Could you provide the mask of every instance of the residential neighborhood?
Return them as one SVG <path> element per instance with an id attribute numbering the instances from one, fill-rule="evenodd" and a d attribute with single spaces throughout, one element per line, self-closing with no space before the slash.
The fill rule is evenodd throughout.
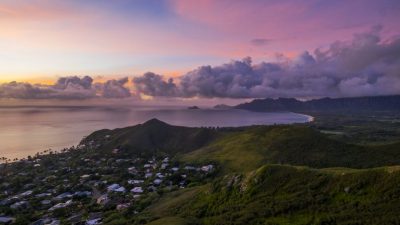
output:
<path id="1" fill-rule="evenodd" d="M 92 140 L 92 142 L 67 149 L 60 153 L 42 154 L 15 162 L 0 165 L 0 224 L 30 224 L 34 225 L 83 224 L 93 225 L 102 224 L 114 213 L 122 212 L 129 213 L 133 216 L 143 211 L 152 201 L 166 193 L 200 184 L 205 179 L 215 171 L 215 166 L 211 164 L 203 165 L 188 165 L 182 164 L 165 154 L 157 154 L 149 156 L 135 156 L 126 152 L 122 149 L 111 149 L 105 153 L 96 151 L 103 145 Z"/>

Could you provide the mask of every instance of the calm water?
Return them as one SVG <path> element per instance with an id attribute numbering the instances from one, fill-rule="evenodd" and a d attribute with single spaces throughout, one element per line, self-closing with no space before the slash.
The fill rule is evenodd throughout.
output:
<path id="1" fill-rule="evenodd" d="M 149 108 L 145 109 L 101 107 L 11 107 L 9 108 L 0 108 L 0 157 L 17 158 L 25 157 L 47 149 L 57 150 L 74 145 L 78 144 L 82 137 L 89 134 L 94 131 L 105 128 L 110 129 L 129 126 L 142 123 L 152 118 L 157 118 L 170 124 L 197 127 L 195 126 L 241 126 L 259 124 L 272 124 L 277 123 L 282 124 L 307 122 L 311 117 L 293 113 L 259 113 L 240 110 L 191 110 L 179 108 L 158 110 Z"/>

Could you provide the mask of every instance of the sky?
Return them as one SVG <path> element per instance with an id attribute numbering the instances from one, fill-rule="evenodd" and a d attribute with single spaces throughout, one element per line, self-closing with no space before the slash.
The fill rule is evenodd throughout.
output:
<path id="1" fill-rule="evenodd" d="M 0 98 L 45 99 L 49 98 L 82 99 L 97 97 L 110 98 L 145 97 L 211 98 L 216 97 L 227 98 L 294 97 L 302 98 L 400 94 L 400 23 L 400 2 L 396 0 L 292 0 L 75 0 L 0 0 Z"/>

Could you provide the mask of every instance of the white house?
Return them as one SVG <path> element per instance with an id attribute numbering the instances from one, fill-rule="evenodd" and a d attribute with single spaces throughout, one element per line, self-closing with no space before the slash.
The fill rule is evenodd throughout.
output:
<path id="1" fill-rule="evenodd" d="M 214 168 L 214 166 L 212 165 L 205 165 L 207 166 L 202 166 L 201 169 L 203 172 L 211 172 Z"/>
<path id="2" fill-rule="evenodd" d="M 130 185 L 135 184 L 140 184 L 144 182 L 144 180 L 128 180 L 128 184 L 132 184 Z"/>
<path id="3" fill-rule="evenodd" d="M 68 200 L 67 202 L 63 203 L 59 203 L 50 208 L 49 211 L 53 211 L 57 209 L 64 208 L 72 204 L 72 200 Z"/>
<path id="4" fill-rule="evenodd" d="M 156 179 L 152 182 L 156 185 L 160 185 L 162 182 L 162 180 L 160 179 Z"/>
<path id="5" fill-rule="evenodd" d="M 114 184 L 109 185 L 107 188 L 107 190 L 108 192 L 117 190 L 118 189 L 121 187 L 119 184 L 114 183 Z"/>
<path id="6" fill-rule="evenodd" d="M 131 189 L 131 192 L 134 193 L 143 193 L 144 192 L 142 188 L 143 187 L 133 187 L 135 188 Z"/>
<path id="7" fill-rule="evenodd" d="M 95 218 L 97 219 L 93 219 L 86 221 L 86 225 L 95 225 L 102 224 L 101 221 L 103 219 L 99 218 Z"/>
<path id="8" fill-rule="evenodd" d="M 15 218 L 11 217 L 7 217 L 1 216 L 0 219 L 0 224 L 7 224 L 11 223 L 15 221 Z"/>

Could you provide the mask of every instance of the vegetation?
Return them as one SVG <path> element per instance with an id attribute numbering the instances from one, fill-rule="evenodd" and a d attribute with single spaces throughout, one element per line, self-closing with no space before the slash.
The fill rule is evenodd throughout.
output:
<path id="1" fill-rule="evenodd" d="M 172 126 L 154 119 L 141 125 L 121 129 L 97 131 L 83 140 L 79 146 L 57 154 L 39 155 L 17 162 L 0 164 L 0 216 L 15 215 L 15 224 L 26 224 L 44 217 L 58 218 L 61 224 L 70 224 L 74 215 L 87 220 L 96 216 L 92 213 L 101 213 L 102 224 L 166 224 L 196 224 L 200 225 L 251 224 L 400 224 L 400 194 L 400 143 L 397 133 L 398 121 L 389 119 L 396 114 L 382 114 L 378 117 L 369 115 L 343 117 L 339 115 L 320 114 L 313 123 L 302 125 L 283 125 L 230 128 L 191 128 Z M 29 205 L 16 209 L 9 208 L 9 196 L 17 196 L 23 200 L 22 191 L 33 190 L 32 196 L 49 192 L 62 193 L 71 190 L 75 192 L 90 191 L 90 198 L 74 196 L 72 205 L 50 212 L 42 203 L 43 198 L 29 198 Z M 107 193 L 112 201 L 107 204 L 98 203 L 99 194 L 105 193 L 109 184 L 117 183 L 129 188 L 135 187 L 127 181 L 133 179 L 143 179 L 144 193 L 137 199 L 131 194 Z M 152 183 L 156 177 L 144 178 L 147 172 L 160 173 L 167 182 L 157 186 Z M 383 129 L 376 141 L 370 139 L 372 130 L 369 121 Z M 201 165 L 212 165 L 212 172 L 200 172 Z M 167 170 L 160 169 L 166 157 L 169 157 Z M 30 185 L 42 183 L 37 189 Z M 173 167 L 180 169 L 171 173 Z M 135 167 L 134 173 L 129 169 Z M 385 126 L 389 122 L 393 126 Z M 88 180 L 85 175 L 91 175 Z"/>
<path id="2" fill-rule="evenodd" d="M 191 151 L 206 145 L 217 137 L 218 133 L 214 129 L 200 128 L 193 128 L 174 126 L 169 125 L 156 119 L 152 119 L 143 124 L 131 127 L 113 130 L 101 130 L 93 133 L 83 140 L 82 143 L 87 143 L 92 140 L 100 140 L 103 144 L 100 150 L 106 152 L 110 152 L 112 149 L 117 148 L 129 150 L 132 153 L 152 155 L 157 151 L 161 150 L 166 153 L 173 154 Z M 107 140 L 104 141 L 105 136 Z"/>
<path id="3" fill-rule="evenodd" d="M 220 181 L 216 181 L 210 189 L 188 200 L 186 204 L 170 211 L 175 211 L 184 218 L 199 218 L 198 224 L 216 224 L 220 225 L 229 224 L 396 224 L 400 223 L 400 202 L 399 198 L 400 194 L 400 174 L 398 170 L 389 172 L 384 168 L 355 171 L 344 171 L 339 174 L 334 172 L 288 166 L 274 165 L 267 165 L 247 174 L 233 174 L 225 177 Z"/>
<path id="4" fill-rule="evenodd" d="M 400 164 L 400 158 L 399 143 L 395 143 L 371 146 L 363 146 L 347 143 L 332 139 L 315 129 L 302 125 L 292 125 L 288 126 L 262 126 L 249 128 L 243 131 L 234 132 L 226 135 L 207 146 L 200 149 L 184 155 L 181 159 L 188 162 L 219 162 L 225 172 L 245 172 L 253 170 L 267 163 L 272 163 L 309 166 L 314 168 L 335 167 L 365 168 Z"/>

